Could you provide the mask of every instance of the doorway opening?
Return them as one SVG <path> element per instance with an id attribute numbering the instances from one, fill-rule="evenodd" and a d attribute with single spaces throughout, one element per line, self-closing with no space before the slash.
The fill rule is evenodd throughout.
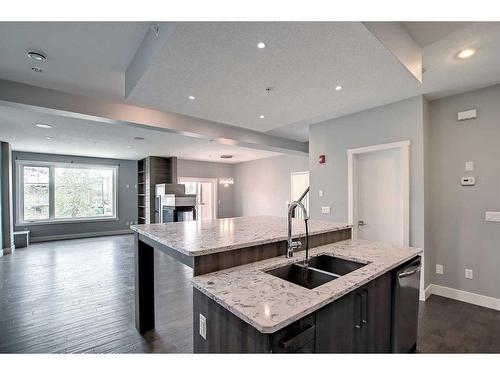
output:
<path id="1" fill-rule="evenodd" d="M 196 194 L 196 209 L 197 213 L 196 218 L 199 221 L 218 219 L 217 206 L 217 178 L 184 177 L 178 177 L 178 183 L 186 185 L 186 194 Z"/>
<path id="2" fill-rule="evenodd" d="M 398 142 L 353 149 L 348 150 L 348 190 L 349 196 L 348 201 L 349 221 L 353 226 L 353 238 L 384 242 L 399 246 L 409 246 L 409 141 Z"/>

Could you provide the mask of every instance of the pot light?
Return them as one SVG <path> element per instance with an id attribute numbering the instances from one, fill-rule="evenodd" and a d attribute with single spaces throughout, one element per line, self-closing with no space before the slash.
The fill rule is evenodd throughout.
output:
<path id="1" fill-rule="evenodd" d="M 53 138 L 49 136 L 46 136 L 45 138 L 46 140 L 50 140 Z"/>
<path id="2" fill-rule="evenodd" d="M 31 68 L 34 72 L 41 73 L 42 71 L 43 70 L 39 67 L 35 66 Z"/>
<path id="3" fill-rule="evenodd" d="M 258 43 L 257 46 L 259 49 L 263 49 L 267 46 L 266 45 L 265 43 L 261 41 L 261 42 Z"/>
<path id="4" fill-rule="evenodd" d="M 133 147 L 131 145 L 127 145 L 127 149 L 128 147 L 129 149 Z"/>
<path id="5" fill-rule="evenodd" d="M 264 115 L 260 115 L 259 117 L 260 119 L 264 119 L 266 117 Z"/>
<path id="6" fill-rule="evenodd" d="M 44 53 L 35 51 L 28 51 L 27 53 L 27 57 L 34 60 L 38 61 L 42 61 L 46 60 L 46 56 Z"/>
<path id="7" fill-rule="evenodd" d="M 132 139 L 136 140 L 141 141 L 145 139 L 142 137 L 137 136 Z"/>
<path id="8" fill-rule="evenodd" d="M 37 123 L 39 124 L 34 125 L 39 128 L 48 129 L 52 128 L 52 126 L 47 124 Z"/>
<path id="9" fill-rule="evenodd" d="M 229 159 L 233 158 L 233 155 L 229 154 L 224 154 L 219 157 L 222 159 Z"/>
<path id="10" fill-rule="evenodd" d="M 341 85 L 337 85 L 335 88 L 336 91 L 339 91 L 343 89 L 343 86 Z"/>
<path id="11" fill-rule="evenodd" d="M 196 99 L 196 97 L 191 95 L 187 97 L 189 98 L 187 99 L 194 100 Z"/>
<path id="12" fill-rule="evenodd" d="M 470 57 L 476 53 L 475 49 L 471 48 L 466 48 L 457 54 L 458 59 L 459 58 L 462 59 L 466 59 Z"/>

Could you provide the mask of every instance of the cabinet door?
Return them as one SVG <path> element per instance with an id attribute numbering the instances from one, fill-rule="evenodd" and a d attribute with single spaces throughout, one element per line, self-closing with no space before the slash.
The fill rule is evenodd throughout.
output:
<path id="1" fill-rule="evenodd" d="M 316 353 L 352 353 L 354 350 L 355 331 L 361 330 L 354 327 L 358 322 L 354 318 L 360 314 L 355 315 L 355 302 L 354 293 L 351 293 L 322 308 L 316 312 Z"/>
<path id="2" fill-rule="evenodd" d="M 391 276 L 388 272 L 371 282 L 362 290 L 363 304 L 362 322 L 364 334 L 365 344 L 365 352 L 372 353 L 390 353 L 391 310 Z"/>

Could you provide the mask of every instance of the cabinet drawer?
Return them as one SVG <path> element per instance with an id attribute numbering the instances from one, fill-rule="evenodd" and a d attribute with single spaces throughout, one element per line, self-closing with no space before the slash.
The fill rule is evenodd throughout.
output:
<path id="1" fill-rule="evenodd" d="M 271 341 L 272 341 L 271 347 L 273 353 L 311 353 L 315 351 L 315 344 L 316 328 L 313 315 L 310 315 L 273 334 Z"/>

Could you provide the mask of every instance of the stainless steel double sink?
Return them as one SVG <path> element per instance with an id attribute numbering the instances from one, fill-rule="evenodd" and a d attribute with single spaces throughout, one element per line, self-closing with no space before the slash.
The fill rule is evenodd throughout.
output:
<path id="1" fill-rule="evenodd" d="M 323 254 L 309 259 L 309 266 L 306 268 L 303 261 L 298 262 L 270 270 L 266 271 L 266 273 L 309 289 L 313 289 L 323 284 L 338 278 L 347 274 L 368 264 L 344 259 L 331 255 Z"/>

